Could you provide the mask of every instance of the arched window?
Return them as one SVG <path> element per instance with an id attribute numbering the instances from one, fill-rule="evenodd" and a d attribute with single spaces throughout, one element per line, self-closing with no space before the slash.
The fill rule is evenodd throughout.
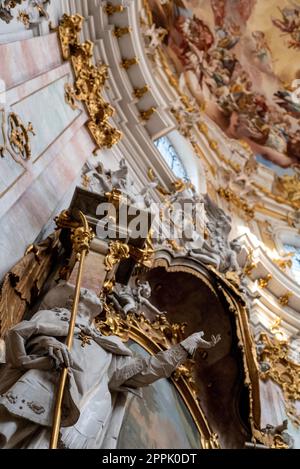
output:
<path id="1" fill-rule="evenodd" d="M 292 253 L 294 254 L 292 258 L 291 257 L 292 263 L 291 271 L 296 281 L 300 284 L 300 246 L 295 246 L 291 244 L 284 244 L 284 250 L 288 253 Z"/>
<path id="2" fill-rule="evenodd" d="M 158 139 L 154 142 L 155 145 L 170 168 L 178 179 L 182 179 L 185 181 L 189 181 L 190 179 L 188 175 L 187 171 L 180 157 L 168 137 L 165 136 Z"/>

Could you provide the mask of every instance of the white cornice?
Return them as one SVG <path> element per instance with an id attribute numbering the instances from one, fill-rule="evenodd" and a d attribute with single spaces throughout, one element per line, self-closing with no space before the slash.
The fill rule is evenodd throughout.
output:
<path id="1" fill-rule="evenodd" d="M 241 257 L 241 261 L 245 262 L 245 253 L 253 250 L 252 260 L 256 266 L 248 277 L 252 283 L 251 290 L 260 295 L 260 299 L 255 300 L 251 314 L 251 321 L 257 322 L 256 315 L 265 326 L 273 324 L 276 318 L 281 317 L 283 322 L 281 327 L 290 335 L 296 334 L 300 327 L 300 286 L 288 275 L 284 272 L 275 264 L 259 242 L 255 242 L 249 235 L 246 234 L 239 238 L 242 245 L 246 248 Z M 280 297 L 288 292 L 292 293 L 288 306 L 282 306 L 279 301 Z M 257 280 L 267 277 L 268 273 L 272 276 L 266 288 L 260 288 Z"/>

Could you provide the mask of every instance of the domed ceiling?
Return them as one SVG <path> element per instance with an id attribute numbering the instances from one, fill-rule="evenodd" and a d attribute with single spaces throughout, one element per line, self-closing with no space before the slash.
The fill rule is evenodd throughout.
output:
<path id="1" fill-rule="evenodd" d="M 277 167 L 288 168 L 300 162 L 300 0 L 175 0 L 171 2 L 158 0 L 149 0 L 155 24 L 167 30 L 163 46 L 181 80 L 189 89 L 200 105 L 205 105 L 206 114 L 230 137 L 246 141 L 265 164 L 274 163 Z"/>

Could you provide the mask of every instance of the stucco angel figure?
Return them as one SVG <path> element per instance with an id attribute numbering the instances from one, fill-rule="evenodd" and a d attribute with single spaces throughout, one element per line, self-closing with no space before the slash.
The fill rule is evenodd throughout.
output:
<path id="1" fill-rule="evenodd" d="M 167 312 L 158 310 L 149 300 L 151 296 L 151 287 L 148 281 L 143 281 L 137 280 L 137 287 L 135 288 L 130 287 L 129 285 L 125 286 L 118 284 L 115 287 L 113 291 L 109 296 L 109 298 L 118 311 L 126 315 L 129 313 L 140 313 L 143 306 L 146 306 L 147 310 L 154 314 L 155 316 L 163 314 Z"/>
<path id="2" fill-rule="evenodd" d="M 62 407 L 62 423 L 60 437 L 60 443 L 63 448 L 82 449 L 115 448 L 124 415 L 127 395 L 131 393 L 142 396 L 140 388 L 146 386 L 159 379 L 167 377 L 199 347 L 206 348 L 214 347 L 220 341 L 220 336 L 213 337 L 211 342 L 203 341 L 203 332 L 194 334 L 169 350 L 147 358 L 134 356 L 118 337 L 105 337 L 94 327 L 94 318 L 98 316 L 102 308 L 101 302 L 95 294 L 85 289 L 81 290 L 79 308 L 72 352 L 68 351 L 64 343 L 67 335 L 70 316 L 70 308 L 74 295 L 74 287 L 65 283 L 48 292 L 42 306 L 43 310 L 39 311 L 31 320 L 22 322 L 10 330 L 6 338 L 6 364 L 0 376 L 0 448 L 28 448 L 45 449 L 49 447 L 54 405 L 59 375 L 62 367 L 68 367 L 68 379 Z"/>
<path id="3" fill-rule="evenodd" d="M 32 26 L 40 23 L 44 20 L 49 20 L 49 15 L 47 11 L 47 8 L 49 4 L 50 6 L 51 0 L 30 0 L 28 5 L 29 9 L 28 11 L 30 18 L 30 23 Z"/>
<path id="4" fill-rule="evenodd" d="M 86 172 L 85 177 L 90 191 L 103 195 L 110 192 L 114 189 L 121 191 L 129 204 L 132 204 L 136 207 L 142 209 L 149 208 L 152 202 L 151 190 L 153 190 L 157 185 L 156 181 L 145 186 L 141 191 L 137 193 L 134 187 L 134 182 L 129 175 L 129 169 L 124 158 L 122 158 L 119 163 L 119 170 L 105 170 L 102 163 L 97 164 L 92 170 Z"/>
<path id="5" fill-rule="evenodd" d="M 86 177 L 90 180 L 90 189 L 95 192 L 105 195 L 104 194 L 108 192 L 111 192 L 113 188 L 117 189 L 121 191 L 128 197 L 131 202 L 134 202 L 135 196 L 133 189 L 133 181 L 129 177 L 129 171 L 128 167 L 124 158 L 122 158 L 119 163 L 119 169 L 115 170 L 105 170 L 101 163 L 97 165 L 94 169 L 86 173 Z"/>
<path id="6" fill-rule="evenodd" d="M 205 240 L 201 249 L 192 249 L 189 253 L 190 256 L 200 260 L 202 262 L 213 266 L 223 273 L 229 271 L 240 272 L 240 268 L 238 260 L 238 255 L 241 251 L 241 246 L 237 238 L 230 242 L 228 240 L 231 229 L 231 218 L 211 200 L 207 197 L 205 197 L 205 207 L 208 219 L 207 228 L 209 235 L 209 239 Z"/>

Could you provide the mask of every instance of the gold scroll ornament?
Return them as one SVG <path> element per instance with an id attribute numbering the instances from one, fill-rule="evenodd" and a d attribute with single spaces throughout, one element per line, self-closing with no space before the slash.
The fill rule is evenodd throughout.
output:
<path id="1" fill-rule="evenodd" d="M 250 207 L 246 200 L 241 197 L 241 196 L 237 194 L 231 189 L 227 187 L 220 187 L 217 192 L 219 196 L 226 200 L 229 205 L 238 209 L 245 218 L 249 221 L 255 218 L 255 213 L 254 208 Z"/>
<path id="2" fill-rule="evenodd" d="M 22 165 L 31 158 L 31 149 L 30 134 L 34 136 L 35 132 L 31 121 L 26 126 L 20 117 L 15 112 L 7 112 L 4 108 L 0 108 L 0 116 L 2 117 L 1 126 L 1 130 L 3 143 L 0 147 L 0 157 L 5 157 L 5 155 L 9 155 L 13 158 L 15 162 Z"/>
<path id="3" fill-rule="evenodd" d="M 62 50 L 63 58 L 70 61 L 73 67 L 75 78 L 75 82 L 72 88 L 69 84 L 66 90 L 66 99 L 75 107 L 75 100 L 83 102 L 87 109 L 90 119 L 87 125 L 96 143 L 98 148 L 110 148 L 121 140 L 122 133 L 113 127 L 109 122 L 110 117 L 114 114 L 114 110 L 112 106 L 104 100 L 101 93 L 106 83 L 108 76 L 108 67 L 103 64 L 94 65 L 92 61 L 94 45 L 90 40 L 80 44 L 79 35 L 82 29 L 84 17 L 77 15 L 71 16 L 64 14 L 59 25 L 58 32 Z"/>
<path id="4" fill-rule="evenodd" d="M 122 260 L 127 259 L 130 257 L 130 253 L 129 246 L 126 244 L 119 241 L 115 241 L 110 243 L 108 253 L 105 258 L 104 262 L 105 266 L 105 269 L 108 273 L 112 271 L 117 264 Z"/>

